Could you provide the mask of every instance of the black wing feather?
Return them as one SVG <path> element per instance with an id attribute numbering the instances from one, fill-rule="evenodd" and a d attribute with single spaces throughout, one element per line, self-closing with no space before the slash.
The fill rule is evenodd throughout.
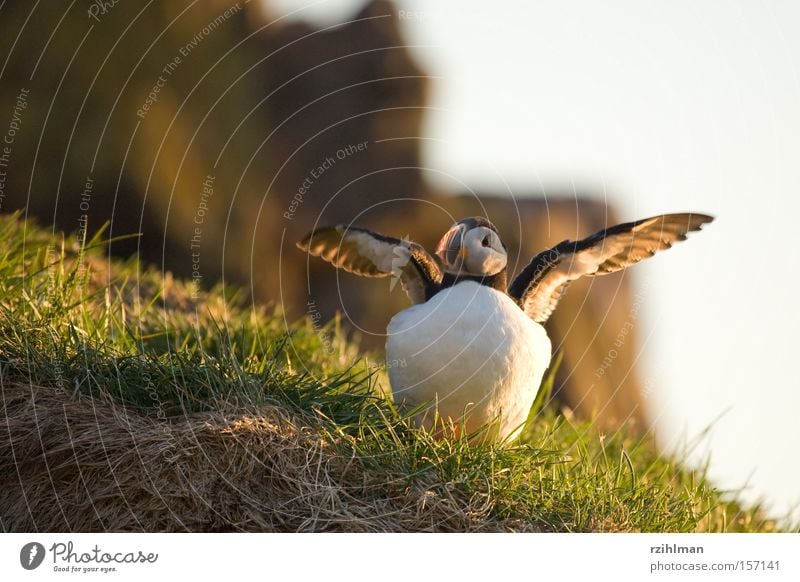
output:
<path id="1" fill-rule="evenodd" d="M 703 225 L 713 220 L 712 216 L 692 213 L 680 213 L 657 216 L 610 227 L 579 241 L 566 240 L 534 257 L 531 262 L 513 281 L 508 292 L 531 318 L 542 324 L 548 319 L 568 285 L 582 276 L 592 276 L 613 273 L 652 256 L 658 251 L 668 249 L 676 242 L 685 240 L 688 232 L 699 230 Z"/>

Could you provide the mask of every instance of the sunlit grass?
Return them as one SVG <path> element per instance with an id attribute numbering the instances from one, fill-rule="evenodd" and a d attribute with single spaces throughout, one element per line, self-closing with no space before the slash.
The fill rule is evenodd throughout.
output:
<path id="1" fill-rule="evenodd" d="M 703 472 L 688 470 L 657 452 L 652 440 L 622 429 L 607 437 L 587 422 L 577 423 L 546 407 L 542 397 L 521 438 L 511 446 L 471 444 L 464 438 L 441 440 L 411 426 L 382 395 L 387 380 L 374 353 L 368 362 L 345 337 L 336 321 L 319 328 L 307 319 L 287 322 L 279 310 L 247 306 L 240 295 L 220 288 L 193 296 L 191 287 L 133 261 L 108 261 L 107 244 L 99 235 L 81 248 L 73 238 L 56 237 L 13 216 L 0 217 L 0 372 L 2 380 L 29 383 L 76 395 L 105 393 L 139 413 L 165 419 L 217 410 L 257 410 L 260 405 L 277 404 L 297 414 L 343 456 L 355 458 L 394 487 L 424 487 L 436 497 L 456 493 L 471 500 L 470 508 L 480 507 L 481 519 L 496 519 L 514 529 L 561 531 L 770 531 L 775 527 L 756 507 L 744 508 L 709 484 Z"/>

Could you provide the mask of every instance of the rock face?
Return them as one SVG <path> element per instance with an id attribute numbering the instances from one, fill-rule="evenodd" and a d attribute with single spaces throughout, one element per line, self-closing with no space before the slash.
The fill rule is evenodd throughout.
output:
<path id="1" fill-rule="evenodd" d="M 157 2 L 145 10 L 132 3 L 120 3 L 94 15 L 79 9 L 63 13 L 39 10 L 29 19 L 30 6 L 22 2 L 5 5 L 1 54 L 7 55 L 20 29 L 0 84 L 0 132 L 11 117 L 23 89 L 28 103 L 20 113 L 4 178 L 0 211 L 21 209 L 58 229 L 91 233 L 108 220 L 112 236 L 142 232 L 141 237 L 114 243 L 111 251 L 126 256 L 133 253 L 206 287 L 221 279 L 243 287 L 255 301 L 283 303 L 290 317 L 302 316 L 310 299 L 323 319 L 343 310 L 368 347 L 382 347 L 388 318 L 408 304 L 399 288 L 390 294 L 386 282 L 365 280 L 335 272 L 321 261 L 307 262 L 293 243 L 315 225 L 353 222 L 431 246 L 455 218 L 484 213 L 497 225 L 522 269 L 532 254 L 564 239 L 584 236 L 614 221 L 605 205 L 581 197 L 547 202 L 531 196 L 515 202 L 487 191 L 478 197 L 432 191 L 421 174 L 419 139 L 427 99 L 425 74 L 405 47 L 394 5 L 374 0 L 341 26 L 318 29 L 304 23 L 264 23 L 253 5 L 214 2 Z M 554 349 L 564 349 L 558 398 L 582 414 L 596 413 L 609 426 L 629 418 L 639 419 L 638 384 L 632 365 L 636 341 L 632 330 L 609 359 L 615 338 L 629 324 L 630 297 L 622 277 L 610 276 L 573 286 L 549 324 Z"/>
<path id="2" fill-rule="evenodd" d="M 343 26 L 319 32 L 306 24 L 295 24 L 264 35 L 265 53 L 272 55 L 268 74 L 260 80 L 259 93 L 272 94 L 268 102 L 270 123 L 263 131 L 270 138 L 264 146 L 275 168 L 268 184 L 262 189 L 269 207 L 260 218 L 255 236 L 264 246 L 274 246 L 275 232 L 287 231 L 283 268 L 285 280 L 302 281 L 306 263 L 299 260 L 293 243 L 316 225 L 368 220 L 391 215 L 393 200 L 423 196 L 425 188 L 419 168 L 421 164 L 419 142 L 414 137 L 420 135 L 426 96 L 426 77 L 406 49 L 393 5 L 382 0 L 370 3 Z M 261 267 L 256 265 L 253 279 L 260 296 L 276 296 L 280 281 L 256 276 Z M 322 274 L 329 286 L 335 283 L 332 277 Z M 331 315 L 334 302 L 328 302 L 326 313 Z"/>

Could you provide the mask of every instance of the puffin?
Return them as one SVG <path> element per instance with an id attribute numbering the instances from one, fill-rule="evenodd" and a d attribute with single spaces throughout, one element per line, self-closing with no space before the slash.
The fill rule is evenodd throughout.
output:
<path id="1" fill-rule="evenodd" d="M 525 424 L 552 356 L 552 345 L 544 326 L 571 282 L 583 277 L 593 277 L 618 272 L 672 246 L 714 219 L 701 213 L 672 213 L 611 226 L 581 240 L 566 240 L 536 255 L 509 283 L 507 249 L 494 225 L 484 217 L 471 217 L 456 221 L 442 237 L 432 255 L 420 245 L 405 238 L 395 238 L 349 224 L 315 229 L 296 244 L 299 249 L 345 271 L 367 277 L 390 277 L 392 288 L 398 280 L 413 305 L 393 316 L 387 328 L 386 357 L 388 375 L 395 403 L 402 409 L 410 410 L 415 423 L 441 437 L 449 435 L 487 442 L 508 442 L 517 437 Z"/>

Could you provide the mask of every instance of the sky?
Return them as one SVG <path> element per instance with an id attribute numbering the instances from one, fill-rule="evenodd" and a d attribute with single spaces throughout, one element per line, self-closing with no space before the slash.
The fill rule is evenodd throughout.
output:
<path id="1" fill-rule="evenodd" d="M 698 464 L 710 453 L 710 474 L 720 488 L 734 490 L 746 485 L 743 498 L 765 499 L 776 515 L 800 504 L 800 384 L 795 367 L 800 311 L 796 304 L 798 273 L 796 234 L 800 192 L 800 3 L 791 1 L 610 1 L 482 2 L 475 0 L 397 0 L 402 25 L 415 56 L 431 76 L 431 101 L 423 136 L 425 165 L 438 171 L 429 174 L 445 188 L 463 182 L 475 189 L 508 190 L 513 196 L 588 190 L 608 198 L 624 221 L 660 213 L 693 210 L 716 215 L 716 221 L 686 242 L 633 269 L 630 280 L 644 299 L 638 330 L 646 401 L 661 444 L 674 451 L 712 426 L 691 459 Z M 269 0 L 276 13 L 306 7 L 296 14 L 325 25 L 349 18 L 363 3 L 358 0 Z"/>

